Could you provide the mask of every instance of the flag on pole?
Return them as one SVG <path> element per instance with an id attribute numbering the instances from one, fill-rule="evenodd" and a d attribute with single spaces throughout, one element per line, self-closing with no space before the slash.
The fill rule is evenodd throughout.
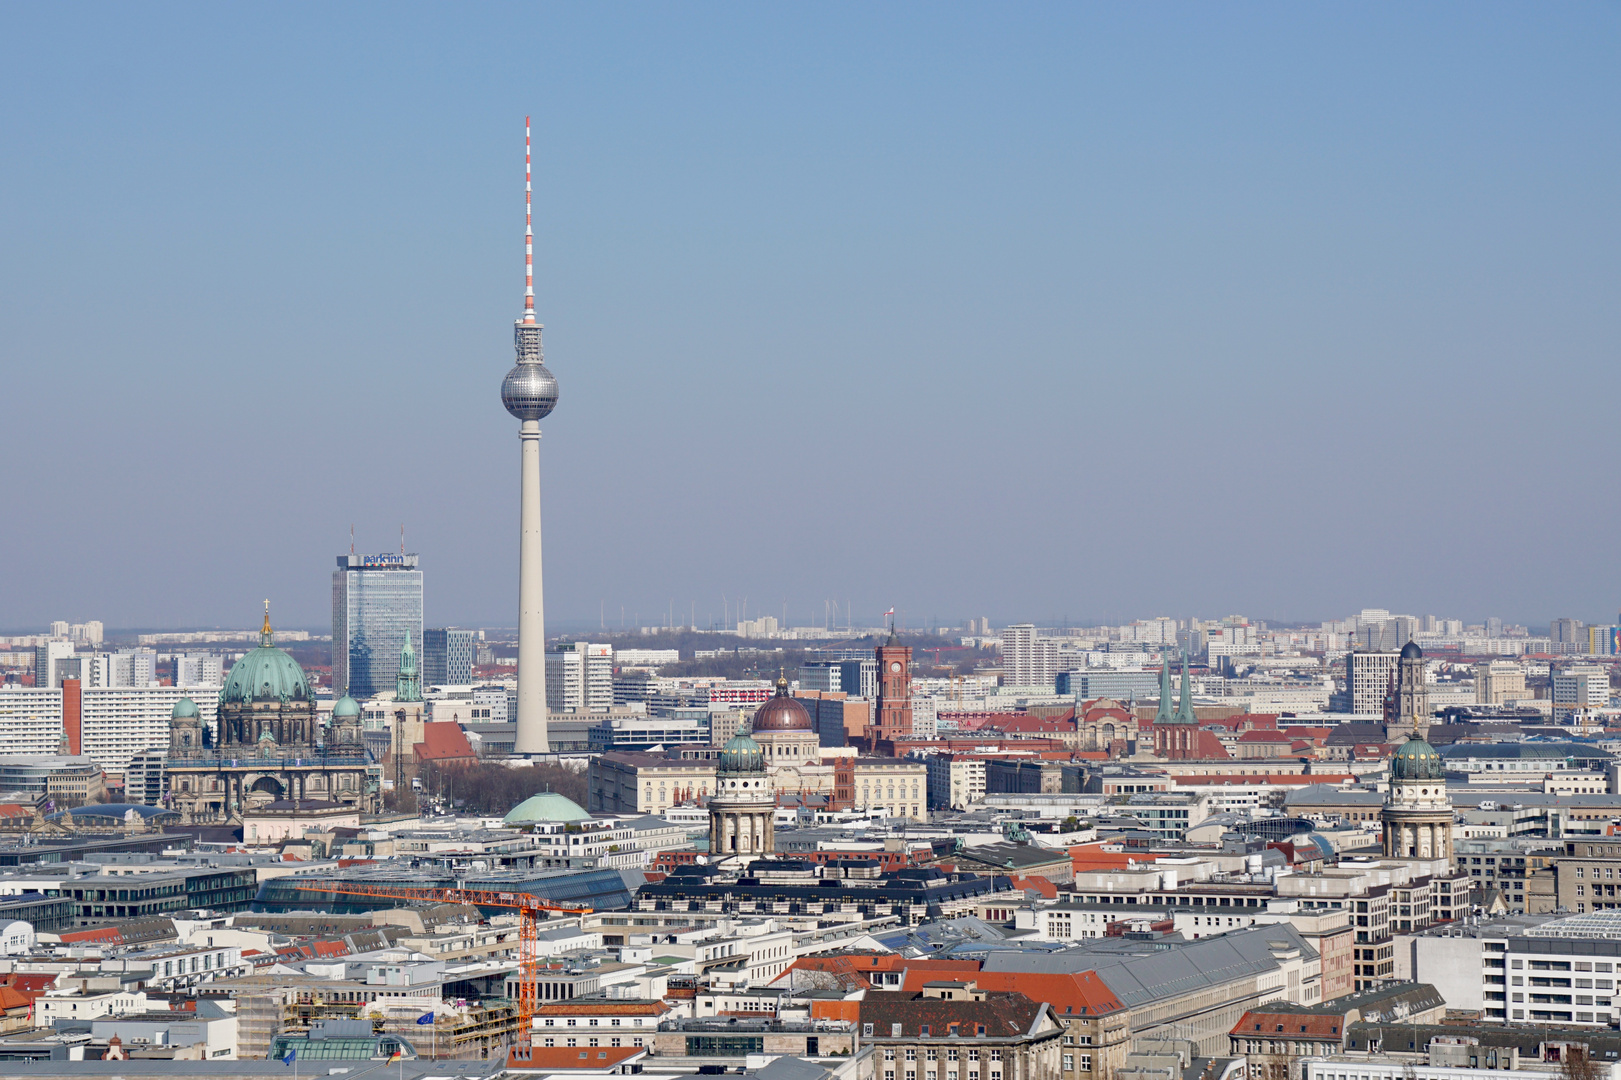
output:
<path id="1" fill-rule="evenodd" d="M 287 1054 L 281 1059 L 284 1065 L 292 1065 L 296 1058 L 297 1054 L 296 1050 L 289 1050 Z"/>
<path id="2" fill-rule="evenodd" d="M 392 1064 L 401 1060 L 403 1055 L 400 1049 L 396 1048 L 387 1061 L 386 1064 Z"/>
<path id="3" fill-rule="evenodd" d="M 892 608 L 885 612 L 886 617 L 895 615 L 895 610 L 896 609 Z"/>
<path id="4" fill-rule="evenodd" d="M 434 1023 L 434 1013 L 430 1011 L 417 1019 L 415 1022 L 419 1025 L 426 1025 Z"/>

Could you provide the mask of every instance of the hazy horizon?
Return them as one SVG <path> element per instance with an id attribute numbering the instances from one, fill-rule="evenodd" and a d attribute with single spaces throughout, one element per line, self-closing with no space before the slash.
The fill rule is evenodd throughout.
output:
<path id="1" fill-rule="evenodd" d="M 497 397 L 522 299 L 522 118 L 534 116 L 537 305 L 562 398 L 541 443 L 548 626 L 583 630 L 618 615 L 707 623 L 746 595 L 750 613 L 820 623 L 825 601 L 924 620 L 1096 624 L 1165 615 L 1321 622 L 1369 608 L 1543 626 L 1558 616 L 1610 623 L 1621 600 L 1621 576 L 1603 538 L 1621 530 L 1608 461 L 1621 324 L 1617 181 L 1621 176 L 1621 8 L 1446 3 L 1409 8 L 1022 5 L 707 7 L 13 5 L 0 12 L 0 110 L 10 149 L 0 180 L 0 324 L 8 407 L 0 441 L 15 478 L 0 525 L 6 572 L 0 622 L 21 629 L 63 619 L 155 628 L 256 625 L 266 596 L 279 627 L 329 627 L 332 558 L 347 548 L 420 551 L 429 626 L 516 623 L 518 438 Z"/>

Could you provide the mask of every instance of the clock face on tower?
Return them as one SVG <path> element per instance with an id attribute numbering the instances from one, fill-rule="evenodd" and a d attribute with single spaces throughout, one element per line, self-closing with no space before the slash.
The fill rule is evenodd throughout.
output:
<path id="1" fill-rule="evenodd" d="M 901 671 L 902 664 L 898 661 L 891 661 L 890 668 L 891 672 L 897 673 Z"/>

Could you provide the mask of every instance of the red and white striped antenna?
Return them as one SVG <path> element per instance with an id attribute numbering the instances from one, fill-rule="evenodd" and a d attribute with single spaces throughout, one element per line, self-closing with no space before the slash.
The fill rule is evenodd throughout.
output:
<path id="1" fill-rule="evenodd" d="M 532 189 L 530 127 L 530 116 L 525 117 L 525 195 L 526 219 L 525 242 L 525 275 L 526 279 L 523 324 L 535 324 L 533 277 Z"/>

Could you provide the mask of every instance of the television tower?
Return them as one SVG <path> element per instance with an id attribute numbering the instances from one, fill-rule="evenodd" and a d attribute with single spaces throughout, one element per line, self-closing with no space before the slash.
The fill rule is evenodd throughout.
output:
<path id="1" fill-rule="evenodd" d="M 509 414 L 520 420 L 521 472 L 518 695 L 514 753 L 523 756 L 550 752 L 545 689 L 545 648 L 540 491 L 540 421 L 551 413 L 558 400 L 558 383 L 543 363 L 541 336 L 542 326 L 536 322 L 534 306 L 531 160 L 529 118 L 525 118 L 525 292 L 523 316 L 515 324 L 516 363 L 504 379 L 500 396 Z"/>

